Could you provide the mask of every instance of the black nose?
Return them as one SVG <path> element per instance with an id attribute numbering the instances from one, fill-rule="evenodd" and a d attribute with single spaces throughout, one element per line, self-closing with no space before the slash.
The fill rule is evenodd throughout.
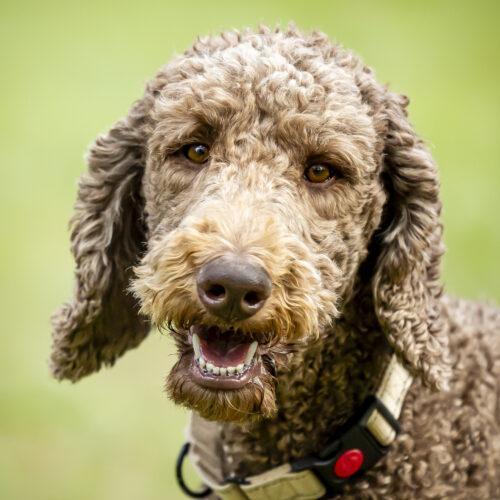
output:
<path id="1" fill-rule="evenodd" d="M 271 281 L 265 269 L 257 264 L 251 262 L 246 258 L 236 255 L 226 255 L 217 258 L 204 265 L 200 270 L 197 277 L 197 288 L 199 297 L 207 311 L 229 322 L 246 319 L 259 311 L 271 293 Z"/>

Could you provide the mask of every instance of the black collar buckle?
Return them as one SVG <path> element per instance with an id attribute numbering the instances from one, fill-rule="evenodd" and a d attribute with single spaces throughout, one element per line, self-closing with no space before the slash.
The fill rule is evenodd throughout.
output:
<path id="1" fill-rule="evenodd" d="M 387 452 L 390 446 L 382 446 L 368 429 L 367 424 L 368 420 L 374 411 L 378 412 L 394 430 L 397 434 L 401 430 L 398 422 L 382 402 L 375 395 L 370 395 L 366 399 L 356 416 L 343 426 L 335 440 L 320 452 L 318 456 L 305 458 L 292 462 L 292 471 L 297 472 L 308 469 L 312 470 L 327 490 L 327 495 L 340 493 L 344 484 L 354 480 L 377 463 Z"/>

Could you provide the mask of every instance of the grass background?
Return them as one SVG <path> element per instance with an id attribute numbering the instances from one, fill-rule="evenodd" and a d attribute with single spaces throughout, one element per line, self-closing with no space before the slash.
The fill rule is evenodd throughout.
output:
<path id="1" fill-rule="evenodd" d="M 412 97 L 410 112 L 418 131 L 429 141 L 441 170 L 447 250 L 443 272 L 449 292 L 499 301 L 500 207 L 500 43 L 498 2 L 418 1 L 316 1 L 272 0 L 201 2 L 142 1 L 138 2 L 0 0 L 0 449 L 0 499 L 43 500 L 76 499 L 181 499 L 173 479 L 173 463 L 180 444 L 186 413 L 169 402 L 162 391 L 163 379 L 172 361 L 170 340 L 154 332 L 141 348 L 126 355 L 115 367 L 74 385 L 50 380 L 47 367 L 50 338 L 49 316 L 56 306 L 71 295 L 73 266 L 69 251 L 67 226 L 75 196 L 77 176 L 84 170 L 83 152 L 94 137 L 126 112 L 131 102 L 141 94 L 144 83 L 171 56 L 189 46 L 195 36 L 228 28 L 294 22 L 304 29 L 318 28 L 360 53 L 377 71 L 379 79 Z"/>

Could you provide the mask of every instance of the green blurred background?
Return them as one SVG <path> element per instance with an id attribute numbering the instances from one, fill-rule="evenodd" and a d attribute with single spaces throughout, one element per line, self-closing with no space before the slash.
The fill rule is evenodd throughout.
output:
<path id="1" fill-rule="evenodd" d="M 48 375 L 47 361 L 50 344 L 49 315 L 71 293 L 73 265 L 69 251 L 67 223 L 72 211 L 78 175 L 84 170 L 83 153 L 94 137 L 126 112 L 132 101 L 141 95 L 144 83 L 167 59 L 188 47 L 196 36 L 229 28 L 295 22 L 304 29 L 318 28 L 360 53 L 366 62 L 376 69 L 379 79 L 412 97 L 410 112 L 415 126 L 430 144 L 441 169 L 447 250 L 444 267 L 447 290 L 456 294 L 499 301 L 500 207 L 500 67 L 499 2 L 418 1 L 414 2 L 307 1 L 177 2 L 143 0 L 132 5 L 125 2 L 93 1 L 0 1 L 0 165 L 1 171 L 0 222 L 1 226 L 0 269 L 0 499 L 98 499 L 181 499 L 173 479 L 173 463 L 181 441 L 186 412 L 170 403 L 162 391 L 163 379 L 173 360 L 171 341 L 156 332 L 138 349 L 129 353 L 111 370 L 106 370 L 75 385 L 54 382 Z"/>

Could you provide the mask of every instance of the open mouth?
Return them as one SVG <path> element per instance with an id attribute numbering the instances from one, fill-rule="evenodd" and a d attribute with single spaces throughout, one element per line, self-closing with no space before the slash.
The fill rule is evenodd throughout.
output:
<path id="1" fill-rule="evenodd" d="M 215 326 L 194 325 L 190 329 L 190 338 L 193 350 L 193 361 L 191 365 L 191 374 L 195 382 L 208 388 L 228 390 L 241 388 L 251 380 L 259 371 L 261 364 L 258 348 L 258 341 L 253 341 L 237 330 L 231 329 L 224 331 Z"/>

